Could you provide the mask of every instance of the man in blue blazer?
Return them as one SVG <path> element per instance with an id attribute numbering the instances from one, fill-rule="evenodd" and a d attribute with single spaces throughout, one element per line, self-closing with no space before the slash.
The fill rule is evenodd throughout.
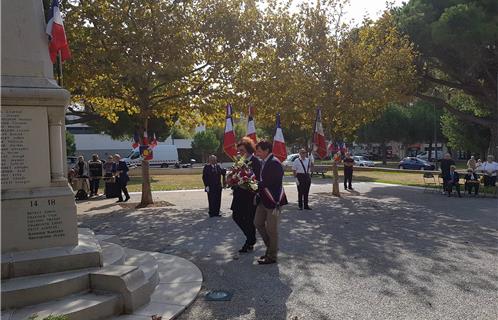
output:
<path id="1" fill-rule="evenodd" d="M 272 143 L 262 140 L 256 146 L 256 154 L 262 160 L 261 167 L 260 180 L 258 184 L 258 204 L 255 215 L 254 223 L 262 238 L 267 248 L 265 255 L 258 260 L 258 264 L 271 264 L 277 262 L 278 242 L 278 228 L 281 210 L 281 206 L 286 205 L 287 201 L 283 186 L 283 182 L 284 170 L 280 162 L 272 153 Z"/>

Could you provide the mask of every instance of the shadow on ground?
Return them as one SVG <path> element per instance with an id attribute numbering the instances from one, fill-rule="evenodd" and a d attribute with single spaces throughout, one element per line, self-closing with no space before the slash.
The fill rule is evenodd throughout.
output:
<path id="1" fill-rule="evenodd" d="M 204 198 L 200 196 L 191 205 L 195 208 L 169 207 L 133 211 L 124 209 L 100 214 L 79 214 L 80 223 L 98 233 L 118 234 L 126 246 L 138 249 L 171 253 L 190 259 L 200 267 L 205 279 L 202 293 L 216 289 L 223 289 L 235 293 L 231 302 L 207 302 L 201 297 L 178 319 L 328 319 L 352 316 L 362 319 L 381 319 L 387 313 L 380 306 L 375 310 L 375 301 L 386 301 L 387 308 L 392 305 L 396 308 L 405 303 L 422 315 L 433 315 L 439 312 L 453 312 L 451 303 L 446 306 L 441 303 L 441 295 L 448 291 L 450 301 L 457 304 L 460 298 L 479 296 L 496 296 L 498 276 L 489 257 L 498 257 L 496 199 L 453 199 L 397 187 L 375 186 L 364 192 L 343 193 L 342 199 L 323 193 L 311 195 L 312 212 L 297 211 L 292 204 L 284 209 L 280 231 L 281 239 L 280 246 L 281 256 L 279 265 L 259 266 L 255 263 L 256 256 L 262 254 L 262 247 L 255 254 L 239 256 L 234 254 L 243 241 L 241 234 L 229 216 L 206 219 L 206 208 L 202 208 Z M 369 305 L 374 309 L 366 313 L 355 311 L 355 306 Z M 340 309 L 341 302 L 346 309 Z"/>

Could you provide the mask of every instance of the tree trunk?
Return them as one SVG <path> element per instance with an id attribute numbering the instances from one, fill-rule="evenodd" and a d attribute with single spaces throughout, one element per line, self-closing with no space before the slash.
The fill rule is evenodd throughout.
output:
<path id="1" fill-rule="evenodd" d="M 139 207 L 145 207 L 151 204 L 153 204 L 153 201 L 151 189 L 151 183 L 149 171 L 149 161 L 147 160 L 142 160 L 141 162 L 142 178 L 142 190 L 141 201 Z M 144 121 L 144 129 L 146 133 L 148 129 L 148 121 L 147 116 Z"/>
<path id="2" fill-rule="evenodd" d="M 142 176 L 142 193 L 141 198 L 140 207 L 145 207 L 148 205 L 153 204 L 152 192 L 151 191 L 151 186 L 149 170 L 149 161 L 145 160 L 141 160 Z"/>
<path id="3" fill-rule="evenodd" d="M 340 197 L 339 182 L 338 167 L 336 161 L 333 161 L 332 165 L 333 173 L 333 181 L 332 194 L 335 196 Z"/>
<path id="4" fill-rule="evenodd" d="M 498 126 L 495 126 L 490 128 L 490 141 L 489 146 L 487 151 L 488 155 L 493 155 L 495 159 L 495 161 L 498 161 Z"/>

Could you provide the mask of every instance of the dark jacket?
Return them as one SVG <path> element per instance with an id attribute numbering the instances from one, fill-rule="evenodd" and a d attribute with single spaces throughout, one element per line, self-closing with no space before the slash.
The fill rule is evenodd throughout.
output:
<path id="1" fill-rule="evenodd" d="M 473 178 L 472 180 L 471 174 L 466 174 L 464 177 L 464 178 L 466 182 L 469 181 L 479 181 L 479 175 L 475 173 L 473 173 Z"/>
<path id="2" fill-rule="evenodd" d="M 454 171 L 453 175 L 454 174 L 453 179 L 452 180 L 451 173 L 452 172 L 448 172 L 447 176 L 446 174 L 446 179 L 447 181 L 455 184 L 459 182 L 460 176 L 458 172 Z"/>
<path id="3" fill-rule="evenodd" d="M 203 172 L 202 179 L 205 187 L 209 186 L 211 188 L 222 188 L 222 184 L 221 180 L 222 176 L 224 177 L 226 173 L 226 170 L 222 168 L 218 163 L 214 167 L 210 164 L 206 164 L 204 167 Z"/>
<path id="4" fill-rule="evenodd" d="M 233 198 L 231 206 L 231 210 L 238 212 L 244 212 L 252 210 L 255 208 L 254 203 L 255 192 L 248 190 L 243 189 L 239 187 L 233 187 Z M 246 162 L 254 173 L 258 182 L 261 171 L 261 160 L 254 156 L 253 156 Z"/>
<path id="5" fill-rule="evenodd" d="M 284 170 L 282 165 L 278 159 L 271 154 L 266 163 L 262 163 L 261 178 L 258 184 L 259 189 L 258 191 L 259 199 L 266 208 L 271 209 L 275 208 L 278 204 L 280 206 L 288 204 L 283 187 L 283 182 Z"/>
<path id="6" fill-rule="evenodd" d="M 119 171 L 120 171 L 119 176 L 118 174 L 117 182 L 121 184 L 126 184 L 130 180 L 128 174 L 129 169 L 125 161 L 120 160 L 117 164 L 115 163 L 112 171 L 115 173 Z"/>

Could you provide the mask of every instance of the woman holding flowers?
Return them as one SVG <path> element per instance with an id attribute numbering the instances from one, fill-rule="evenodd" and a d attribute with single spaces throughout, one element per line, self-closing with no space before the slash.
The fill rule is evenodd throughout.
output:
<path id="1" fill-rule="evenodd" d="M 243 137 L 237 145 L 238 157 L 235 163 L 227 177 L 227 183 L 233 188 L 233 199 L 231 209 L 233 212 L 233 219 L 242 231 L 246 237 L 245 243 L 239 251 L 241 253 L 245 253 L 253 251 L 256 240 L 256 230 L 254 224 L 254 220 L 256 208 L 254 200 L 257 190 L 257 183 L 261 168 L 261 161 L 254 155 L 255 149 L 255 143 L 248 137 Z"/>

